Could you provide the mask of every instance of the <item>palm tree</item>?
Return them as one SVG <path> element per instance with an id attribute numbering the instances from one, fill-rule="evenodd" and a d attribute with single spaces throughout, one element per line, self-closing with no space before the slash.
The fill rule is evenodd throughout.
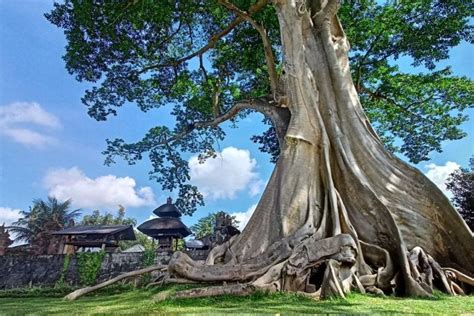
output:
<path id="1" fill-rule="evenodd" d="M 10 225 L 9 230 L 16 235 L 15 241 L 27 241 L 31 246 L 36 248 L 36 252 L 41 253 L 46 253 L 53 239 L 51 233 L 69 226 L 73 225 L 74 219 L 80 215 L 80 209 L 70 211 L 71 199 L 60 203 L 55 197 L 48 197 L 47 202 L 40 199 L 33 200 L 33 206 L 27 211 L 20 211 L 22 217 L 11 226 Z"/>

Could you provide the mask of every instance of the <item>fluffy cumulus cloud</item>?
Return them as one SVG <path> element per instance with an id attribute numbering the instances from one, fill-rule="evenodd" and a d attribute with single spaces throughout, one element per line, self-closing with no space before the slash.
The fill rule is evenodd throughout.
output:
<path id="1" fill-rule="evenodd" d="M 247 211 L 243 212 L 237 212 L 231 213 L 231 216 L 234 216 L 238 222 L 239 222 L 238 227 L 241 231 L 244 229 L 257 206 L 257 204 L 255 204 L 250 207 L 249 207 Z"/>
<path id="2" fill-rule="evenodd" d="M 0 207 L 0 225 L 4 224 L 8 226 L 9 225 L 16 221 L 20 218 L 20 210 L 18 209 L 14 209 L 7 207 Z"/>
<path id="3" fill-rule="evenodd" d="M 44 130 L 53 130 L 58 128 L 62 125 L 57 117 L 43 109 L 38 103 L 32 102 L 15 102 L 4 106 L 0 106 L 0 134 L 16 142 L 26 146 L 43 147 L 47 145 L 55 143 L 55 139 L 47 134 Z"/>
<path id="4" fill-rule="evenodd" d="M 238 192 L 246 191 L 251 196 L 259 194 L 264 184 L 255 170 L 257 163 L 255 159 L 251 158 L 249 151 L 232 147 L 227 147 L 222 150 L 222 152 L 218 152 L 215 158 L 206 160 L 204 163 L 199 163 L 197 156 L 190 157 L 189 163 L 191 180 L 207 198 L 215 200 L 220 199 L 231 199 L 235 197 Z"/>
<path id="5" fill-rule="evenodd" d="M 460 165 L 456 163 L 451 161 L 447 161 L 444 165 L 438 165 L 431 163 L 425 166 L 426 170 L 425 175 L 443 191 L 447 196 L 451 197 L 452 193 L 446 189 L 446 182 L 450 174 L 454 171 L 460 168 Z"/>
<path id="6" fill-rule="evenodd" d="M 45 185 L 49 192 L 49 196 L 53 196 L 61 200 L 72 199 L 74 205 L 78 207 L 86 207 L 97 208 L 101 207 L 110 208 L 116 208 L 119 204 L 125 207 L 132 207 L 151 206 L 156 204 L 153 191 L 150 187 L 144 187 L 138 188 L 135 180 L 130 177 L 119 177 L 111 175 L 100 176 L 96 178 L 91 178 L 87 176 L 77 166 L 69 169 L 60 169 L 49 171 L 43 179 Z"/>

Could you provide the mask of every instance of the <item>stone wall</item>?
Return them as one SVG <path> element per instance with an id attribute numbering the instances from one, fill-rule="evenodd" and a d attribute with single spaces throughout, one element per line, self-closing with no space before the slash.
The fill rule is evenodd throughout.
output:
<path id="1" fill-rule="evenodd" d="M 12 288 L 43 285 L 48 286 L 53 285 L 60 276 L 63 267 L 64 257 L 66 256 L 60 255 L 28 256 L 11 256 L 7 255 L 0 257 L 0 288 Z M 76 271 L 74 270 L 75 266 L 75 260 L 71 260 L 71 267 L 65 277 L 68 281 L 74 284 L 78 282 L 78 276 Z"/>
<path id="2" fill-rule="evenodd" d="M 4 256 L 0 256 L 0 289 L 36 286 L 54 286 L 60 277 L 64 265 L 65 255 L 17 256 L 19 255 L 8 255 Z M 97 279 L 98 282 L 106 280 L 125 272 L 131 271 L 142 268 L 143 257 L 143 253 L 110 253 L 105 255 Z M 74 285 L 79 285 L 79 274 L 77 270 L 76 257 L 72 256 L 68 269 L 64 276 L 64 280 L 67 284 Z M 159 254 L 155 259 L 156 263 L 167 264 L 170 258 L 170 254 Z"/>

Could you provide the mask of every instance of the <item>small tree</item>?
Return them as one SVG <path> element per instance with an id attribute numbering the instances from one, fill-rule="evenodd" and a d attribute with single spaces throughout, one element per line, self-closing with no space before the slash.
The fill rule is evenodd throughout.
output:
<path id="1" fill-rule="evenodd" d="M 198 222 L 190 227 L 191 230 L 196 238 L 197 239 L 203 238 L 203 237 L 213 233 L 217 216 L 220 213 L 224 213 L 228 215 L 228 213 L 221 211 L 222 212 L 217 212 L 211 213 L 208 215 L 198 220 Z M 232 218 L 232 225 L 237 226 L 239 222 L 236 220 L 235 216 L 231 216 Z"/>
<path id="2" fill-rule="evenodd" d="M 91 215 L 85 215 L 82 219 L 80 223 L 82 225 L 136 225 L 136 219 L 128 217 L 125 217 L 125 208 L 119 204 L 119 209 L 116 216 L 108 212 L 101 214 L 99 210 L 94 210 Z"/>
<path id="3" fill-rule="evenodd" d="M 469 227 L 474 233 L 474 157 L 470 159 L 470 167 L 471 171 L 465 168 L 461 168 L 451 173 L 446 184 L 448 190 L 452 192 L 454 196 L 451 200 L 458 210 L 460 214 L 464 219 Z"/>

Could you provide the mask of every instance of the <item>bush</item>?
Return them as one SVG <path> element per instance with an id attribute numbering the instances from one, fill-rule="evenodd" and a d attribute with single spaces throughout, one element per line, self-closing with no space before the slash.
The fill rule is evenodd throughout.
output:
<path id="1" fill-rule="evenodd" d="M 77 262 L 77 269 L 80 279 L 81 284 L 88 286 L 96 284 L 96 280 L 100 270 L 102 262 L 105 256 L 105 252 L 101 251 L 99 252 L 85 252 L 76 254 Z"/>

